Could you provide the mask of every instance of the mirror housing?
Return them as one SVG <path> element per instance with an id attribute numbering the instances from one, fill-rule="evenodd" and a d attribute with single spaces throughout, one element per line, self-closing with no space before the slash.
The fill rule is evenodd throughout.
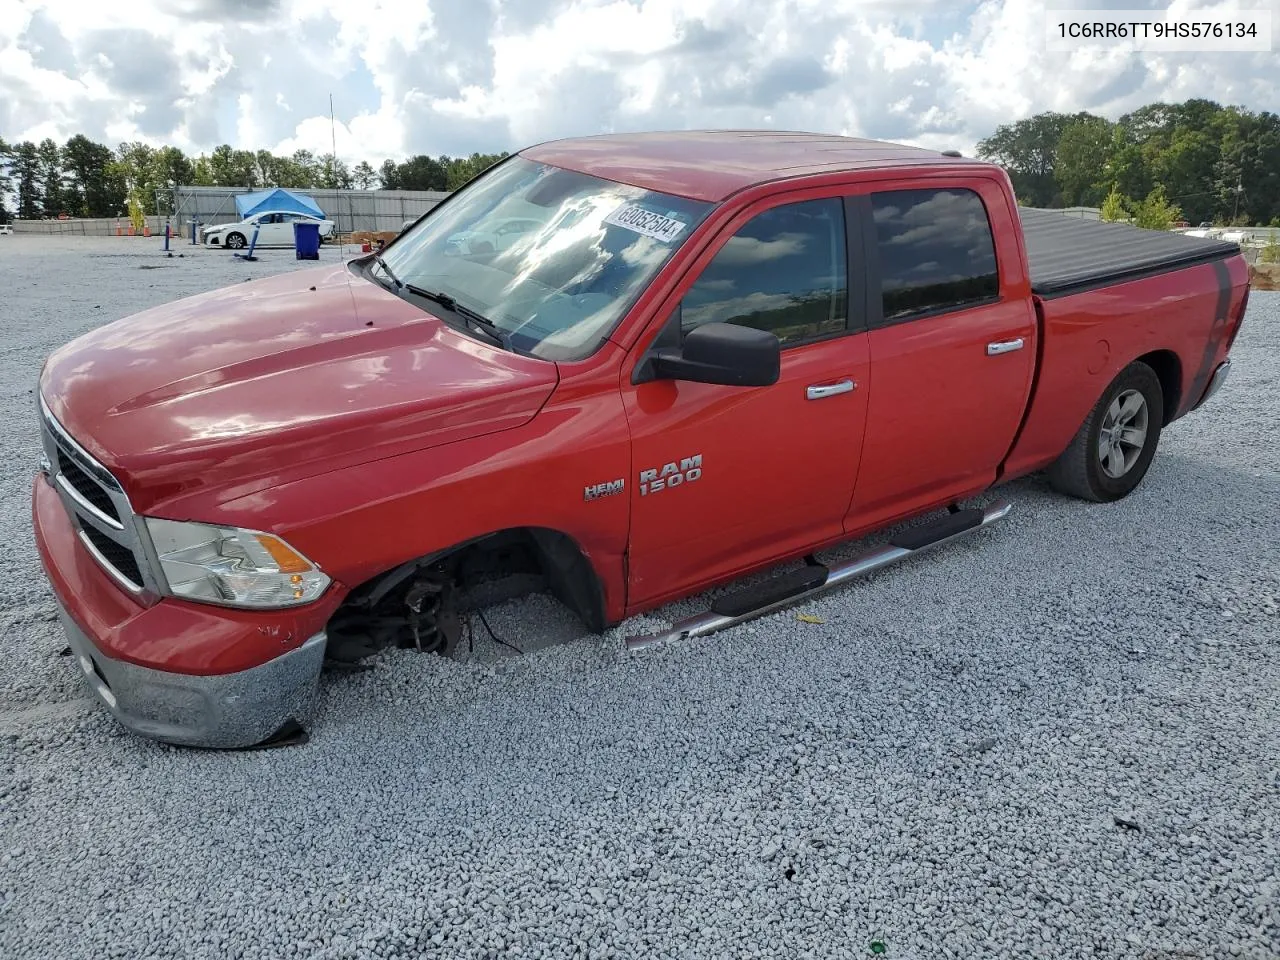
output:
<path id="1" fill-rule="evenodd" d="M 665 379 L 733 386 L 770 386 L 779 380 L 781 344 L 777 337 L 768 331 L 721 322 L 712 322 L 700 325 L 687 333 L 678 347 L 658 348 L 636 372 L 645 371 L 636 382 Z"/>

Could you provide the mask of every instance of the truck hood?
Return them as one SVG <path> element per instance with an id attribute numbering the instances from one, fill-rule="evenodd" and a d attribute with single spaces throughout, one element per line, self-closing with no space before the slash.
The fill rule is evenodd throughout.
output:
<path id="1" fill-rule="evenodd" d="M 58 349 L 45 364 L 39 389 L 51 413 L 82 446 L 117 475 L 137 511 L 157 510 L 198 493 L 221 502 L 326 471 L 511 428 L 531 420 L 559 381 L 555 364 L 500 350 L 452 329 L 441 320 L 353 273 L 344 264 L 296 271 L 180 300 L 103 326 Z"/>

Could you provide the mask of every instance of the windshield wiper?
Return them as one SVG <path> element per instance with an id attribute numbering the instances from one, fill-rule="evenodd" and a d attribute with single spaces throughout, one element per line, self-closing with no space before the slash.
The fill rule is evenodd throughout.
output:
<path id="1" fill-rule="evenodd" d="M 380 266 L 397 289 L 404 289 L 405 285 L 395 274 L 379 253 L 374 253 L 372 258 L 376 264 Z"/>
<path id="2" fill-rule="evenodd" d="M 408 284 L 403 287 L 411 293 L 436 303 L 459 316 L 473 328 L 486 335 L 494 344 L 510 350 L 510 336 L 485 316 L 457 302 L 455 298 L 441 291 L 432 291 L 412 284 Z"/>

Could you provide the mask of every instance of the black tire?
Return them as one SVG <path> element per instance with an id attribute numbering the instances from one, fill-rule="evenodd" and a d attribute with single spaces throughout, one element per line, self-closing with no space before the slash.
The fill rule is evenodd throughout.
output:
<path id="1" fill-rule="evenodd" d="M 1154 370 L 1143 362 L 1134 362 L 1124 369 L 1107 388 L 1065 451 L 1047 470 L 1048 479 L 1055 490 L 1074 497 L 1095 502 L 1112 502 L 1125 497 L 1141 483 L 1156 452 L 1164 419 L 1162 386 Z M 1134 429 L 1140 421 L 1143 428 L 1140 445 L 1133 442 L 1137 435 Z M 1121 413 L 1118 430 L 1111 430 L 1117 410 Z M 1141 397 L 1143 410 L 1134 405 L 1133 396 Z"/>
<path id="2" fill-rule="evenodd" d="M 242 249 L 246 244 L 246 239 L 243 234 L 236 232 L 232 232 L 226 236 L 225 246 L 234 249 Z"/>

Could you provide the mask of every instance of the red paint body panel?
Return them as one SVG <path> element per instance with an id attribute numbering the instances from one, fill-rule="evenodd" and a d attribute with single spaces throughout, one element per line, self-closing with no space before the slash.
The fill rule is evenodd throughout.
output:
<path id="1" fill-rule="evenodd" d="M 120 479 L 137 513 L 270 530 L 317 563 L 335 582 L 319 602 L 295 611 L 251 613 L 165 599 L 144 610 L 113 584 L 81 547 L 58 497 L 37 477 L 32 510 L 42 559 L 56 593 L 84 629 L 112 657 L 180 673 L 230 672 L 266 661 L 320 629 L 349 589 L 406 562 L 502 529 L 536 527 L 560 531 L 576 543 L 595 570 L 609 622 L 938 506 L 1046 465 L 1060 454 L 1107 383 L 1131 359 L 1161 349 L 1179 358 L 1185 411 L 1199 370 L 1226 357 L 1229 329 L 1206 351 L 1219 293 L 1218 266 L 1199 266 L 1046 301 L 1039 317 L 1030 290 L 1024 245 L 1008 180 L 996 167 L 904 147 L 817 136 L 689 133 L 592 138 L 531 148 L 522 155 L 641 186 L 720 202 L 652 281 L 596 354 L 580 362 L 554 364 L 501 351 L 460 333 L 343 266 L 287 274 L 159 307 L 95 331 L 54 353 L 41 378 L 41 391 L 61 424 Z M 993 223 L 1001 281 L 997 302 L 784 350 L 781 380 L 768 388 L 733 388 L 686 382 L 630 383 L 633 371 L 688 287 L 726 239 L 757 211 L 782 202 L 927 185 L 967 185 L 980 192 Z M 641 495 L 641 475 L 672 462 L 684 477 L 682 485 Z M 849 393 L 811 403 L 804 389 L 849 378 L 858 386 Z M 1242 257 L 1226 260 L 1234 312 L 1248 283 Z M 624 492 L 587 501 L 583 487 L 620 480 Z M 988 357 L 986 343 L 1022 337 L 1021 351 Z M 682 460 L 702 456 L 697 478 Z"/>
<path id="2" fill-rule="evenodd" d="M 940 158 L 936 152 L 915 147 L 870 140 L 800 132 L 740 130 L 614 134 L 545 143 L 520 151 L 526 158 L 645 188 L 718 203 L 741 190 L 784 179 L 810 178 L 826 174 L 847 177 L 850 171 L 884 172 L 895 168 L 957 166 L 989 167 L 973 159 Z"/>
<path id="3" fill-rule="evenodd" d="M 321 630 L 346 594 L 339 584 L 331 587 L 319 601 L 291 611 L 251 612 L 165 599 L 147 608 L 139 605 L 113 582 L 80 543 L 60 499 L 44 476 L 35 477 L 33 489 L 33 526 L 40 557 L 55 595 L 84 632 L 93 638 L 98 649 L 113 659 L 168 672 L 200 675 L 227 674 L 255 667 L 302 645 L 309 638 Z"/>
<path id="4" fill-rule="evenodd" d="M 866 389 L 815 401 L 806 401 L 806 387 L 851 379 L 863 387 L 868 369 L 865 333 L 785 351 L 779 381 L 768 387 L 727 392 L 713 385 L 659 381 L 623 387 L 634 461 L 629 494 L 632 506 L 630 609 L 637 609 L 675 594 L 685 584 L 717 581 L 813 543 L 838 537 L 857 475 L 866 405 Z M 694 480 L 658 490 L 639 482 L 640 473 L 698 454 L 705 465 Z"/>
<path id="5" fill-rule="evenodd" d="M 464 335 L 344 267 L 322 267 L 246 283 L 156 308 L 91 332 L 51 355 L 40 382 L 53 415 L 123 482 L 136 511 L 182 520 L 203 505 L 205 490 L 215 488 L 220 498 L 235 498 L 302 477 L 528 423 L 558 381 L 554 364 L 505 352 Z"/>
<path id="6" fill-rule="evenodd" d="M 995 178 L 953 177 L 948 184 L 976 191 L 983 201 L 993 230 L 1000 285 L 999 302 L 875 329 L 870 333 L 871 397 L 863 455 L 863 470 L 844 524 L 849 532 L 871 529 L 991 486 L 1022 420 L 1035 370 L 1037 330 L 1017 215 L 1001 182 Z M 1026 344 L 1019 350 L 995 357 L 986 355 L 987 344 L 1019 338 Z M 904 180 L 894 189 L 912 189 L 930 185 L 929 179 Z"/>
<path id="7" fill-rule="evenodd" d="M 517 527 L 543 527 L 571 535 L 595 567 L 604 588 L 606 611 L 612 619 L 620 619 L 626 597 L 622 569 L 628 526 L 628 505 L 624 495 L 584 503 L 584 485 L 627 477 L 630 472 L 630 447 L 616 375 L 622 352 L 610 343 L 589 363 L 567 375 L 537 417 L 520 427 L 287 483 L 239 499 L 204 505 L 201 519 L 241 526 L 262 523 L 350 587 L 390 568 L 481 535 Z"/>
<path id="8" fill-rule="evenodd" d="M 1214 265 L 1201 265 L 1042 302 L 1043 350 L 1037 387 L 1022 434 L 1004 466 L 1005 480 L 1040 470 L 1058 457 L 1105 388 L 1123 368 L 1136 359 L 1154 351 L 1171 351 L 1177 356 L 1181 373 L 1179 412 L 1184 412 L 1200 398 L 1192 395 L 1192 383 L 1201 364 L 1214 320 L 1219 288 Z M 1225 261 L 1232 289 L 1229 313 L 1232 330 L 1248 283 L 1248 267 L 1241 256 Z M 1212 354 L 1209 372 L 1228 357 L 1227 336 L 1223 336 Z"/>

